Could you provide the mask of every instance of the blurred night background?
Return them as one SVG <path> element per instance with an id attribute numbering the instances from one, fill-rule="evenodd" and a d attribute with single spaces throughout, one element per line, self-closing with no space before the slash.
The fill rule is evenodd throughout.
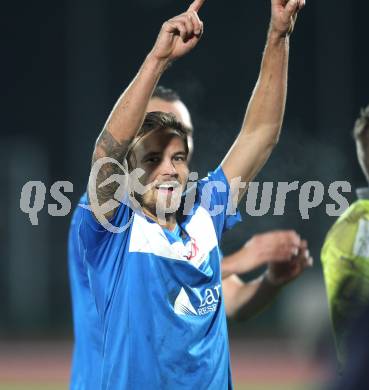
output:
<path id="1" fill-rule="evenodd" d="M 3 5 L 2 86 L 0 159 L 1 163 L 0 222 L 0 388 L 15 388 L 15 382 L 33 380 L 37 390 L 46 381 L 59 383 L 60 388 L 66 388 L 72 335 L 72 323 L 66 255 L 66 246 L 70 216 L 52 218 L 47 211 L 48 204 L 56 203 L 50 195 L 50 187 L 55 181 L 65 180 L 73 183 L 73 192 L 68 194 L 74 208 L 86 186 L 93 145 L 115 101 L 135 75 L 154 42 L 163 21 L 186 10 L 190 0 L 69 0 L 56 2 L 8 2 Z M 308 240 L 315 262 L 314 268 L 286 288 L 272 306 L 259 316 L 245 323 L 229 322 L 235 376 L 253 366 L 255 370 L 239 380 L 247 384 L 264 378 L 275 362 L 285 361 L 286 373 L 279 379 L 297 389 L 304 385 L 322 384 L 335 369 L 334 348 L 320 263 L 320 249 L 326 233 L 336 219 L 326 214 L 326 204 L 333 203 L 328 195 L 329 184 L 337 180 L 351 182 L 352 192 L 344 194 L 350 203 L 356 199 L 355 188 L 367 185 L 357 162 L 351 131 L 360 108 L 369 103 L 369 67 L 367 18 L 369 14 L 368 0 L 309 0 L 299 18 L 291 42 L 288 100 L 282 136 L 271 158 L 256 180 L 262 182 L 293 182 L 320 181 L 325 187 L 325 197 L 320 207 L 310 210 L 310 219 L 302 220 L 298 207 L 298 190 L 288 195 L 285 216 L 273 216 L 273 207 L 264 217 L 245 216 L 245 201 L 239 206 L 244 215 L 244 222 L 225 237 L 222 248 L 227 255 L 237 249 L 255 234 L 276 229 L 294 229 Z M 191 112 L 195 130 L 195 152 L 191 167 L 203 175 L 217 166 L 239 131 L 246 106 L 257 78 L 270 15 L 270 0 L 235 1 L 231 2 L 208 0 L 199 14 L 206 26 L 203 39 L 194 51 L 174 64 L 165 74 L 160 83 L 177 90 Z M 39 213 L 39 226 L 33 226 L 19 205 L 21 189 L 30 180 L 45 182 L 47 190 L 44 209 Z M 33 357 L 42 364 L 49 364 L 53 359 L 62 366 L 61 373 L 50 368 L 38 376 L 36 363 L 31 367 Z M 245 367 L 237 357 L 244 353 L 247 363 Z M 280 371 L 271 380 L 278 381 Z M 23 372 L 18 359 L 24 363 Z"/>

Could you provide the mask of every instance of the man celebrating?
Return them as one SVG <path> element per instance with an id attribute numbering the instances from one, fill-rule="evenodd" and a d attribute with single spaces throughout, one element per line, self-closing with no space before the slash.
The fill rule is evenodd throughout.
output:
<path id="1" fill-rule="evenodd" d="M 241 249 L 222 259 L 222 296 L 227 316 L 239 319 L 246 319 L 257 314 L 272 301 L 284 285 L 293 280 L 302 273 L 306 266 L 313 265 L 305 244 L 295 231 L 273 231 L 253 236 Z M 71 284 L 75 338 L 72 371 L 72 389 L 99 389 L 101 365 L 102 333 L 94 299 L 90 287 L 87 269 L 80 251 L 78 239 L 77 224 L 80 219 L 81 208 L 77 208 L 73 216 L 69 239 L 69 268 Z M 190 113 L 176 92 L 158 85 L 154 91 L 147 108 L 147 112 L 158 111 L 172 113 L 186 128 L 189 153 L 187 157 L 189 162 L 193 152 L 193 127 Z M 264 265 L 268 265 L 267 272 L 262 276 L 247 282 L 242 281 L 238 276 Z M 84 194 L 82 201 L 86 202 Z"/>
<path id="2" fill-rule="evenodd" d="M 266 161 L 278 139 L 283 117 L 286 93 L 289 39 L 299 10 L 305 2 L 296 0 L 273 0 L 271 24 L 258 82 L 248 107 L 240 134 L 221 165 L 205 179 L 198 183 L 191 213 L 185 213 L 173 206 L 179 205 L 188 180 L 187 156 L 188 152 L 187 135 L 183 125 L 170 115 L 158 112 L 145 115 L 149 100 L 160 77 L 170 62 L 186 54 L 196 46 L 202 35 L 203 27 L 197 13 L 205 0 L 196 0 L 185 13 L 164 23 L 155 44 L 136 77 L 118 101 L 97 141 L 93 156 L 94 166 L 103 158 L 96 180 L 93 167 L 88 189 L 91 210 L 83 209 L 77 222 L 78 243 L 88 269 L 89 282 L 96 306 L 103 336 L 102 348 L 101 389 L 142 388 L 169 389 L 179 388 L 222 389 L 231 387 L 227 333 L 224 309 L 222 302 L 220 262 L 218 243 L 224 230 L 236 222 L 223 211 L 216 215 L 210 211 L 217 206 L 227 206 L 231 181 L 240 177 L 243 182 L 251 181 Z M 140 185 L 147 191 L 122 192 L 118 184 L 113 180 L 124 160 L 130 171 L 141 169 Z M 120 233 L 114 234 L 105 226 L 115 226 Z"/>

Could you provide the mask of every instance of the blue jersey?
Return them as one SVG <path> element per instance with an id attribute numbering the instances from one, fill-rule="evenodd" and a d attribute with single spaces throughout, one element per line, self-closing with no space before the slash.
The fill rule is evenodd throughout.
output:
<path id="1" fill-rule="evenodd" d="M 239 217 L 226 217 L 226 206 L 229 199 L 229 186 L 222 169 L 218 169 L 199 182 L 194 208 L 191 214 L 182 216 L 175 232 L 166 231 L 142 214 L 122 203 L 111 222 L 116 226 L 123 226 L 132 221 L 127 230 L 118 234 L 111 233 L 103 228 L 94 218 L 89 210 L 79 207 L 74 214 L 69 243 L 70 267 L 76 342 L 73 365 L 72 384 L 73 389 L 227 389 L 231 387 L 228 340 L 224 307 L 222 298 L 219 241 L 224 230 L 232 226 Z M 217 189 L 213 189 L 214 182 L 218 182 Z M 216 208 L 225 206 L 221 212 Z"/>
<path id="2" fill-rule="evenodd" d="M 83 215 L 83 207 L 77 207 L 74 212 L 72 219 L 69 233 L 68 248 L 68 264 L 71 292 L 73 317 L 74 331 L 74 346 L 72 364 L 70 390 L 90 390 L 100 389 L 101 371 L 102 335 L 102 328 L 99 316 L 97 311 L 94 297 L 90 288 L 89 278 L 87 265 L 83 256 L 82 243 L 78 236 L 79 231 Z M 80 200 L 80 205 L 88 205 L 87 195 L 85 193 Z"/>

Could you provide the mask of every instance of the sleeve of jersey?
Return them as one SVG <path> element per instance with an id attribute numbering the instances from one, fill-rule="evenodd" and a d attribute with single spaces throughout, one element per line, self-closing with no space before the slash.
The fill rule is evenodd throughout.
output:
<path id="1" fill-rule="evenodd" d="M 105 245 L 111 236 L 117 234 L 125 234 L 129 228 L 133 217 L 133 210 L 123 201 L 119 206 L 114 216 L 110 220 L 106 220 L 101 222 L 97 221 L 89 207 L 85 205 L 78 205 L 84 209 L 81 215 L 81 222 L 79 232 L 79 234 L 83 242 L 85 248 L 88 248 L 92 250 L 103 245 Z"/>
<path id="2" fill-rule="evenodd" d="M 198 186 L 198 193 L 200 196 L 199 204 L 208 212 L 211 217 L 219 240 L 225 231 L 231 229 L 234 225 L 242 220 L 239 212 L 236 207 L 232 205 L 232 198 L 230 194 L 230 187 L 227 179 L 220 165 L 215 171 L 209 173 L 207 177 L 199 181 Z"/>

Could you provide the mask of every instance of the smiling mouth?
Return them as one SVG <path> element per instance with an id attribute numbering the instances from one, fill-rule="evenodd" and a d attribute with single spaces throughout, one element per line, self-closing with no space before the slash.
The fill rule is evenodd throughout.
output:
<path id="1" fill-rule="evenodd" d="M 166 182 L 155 186 L 156 189 L 160 191 L 172 193 L 175 189 L 179 187 L 181 185 L 177 182 Z"/>

